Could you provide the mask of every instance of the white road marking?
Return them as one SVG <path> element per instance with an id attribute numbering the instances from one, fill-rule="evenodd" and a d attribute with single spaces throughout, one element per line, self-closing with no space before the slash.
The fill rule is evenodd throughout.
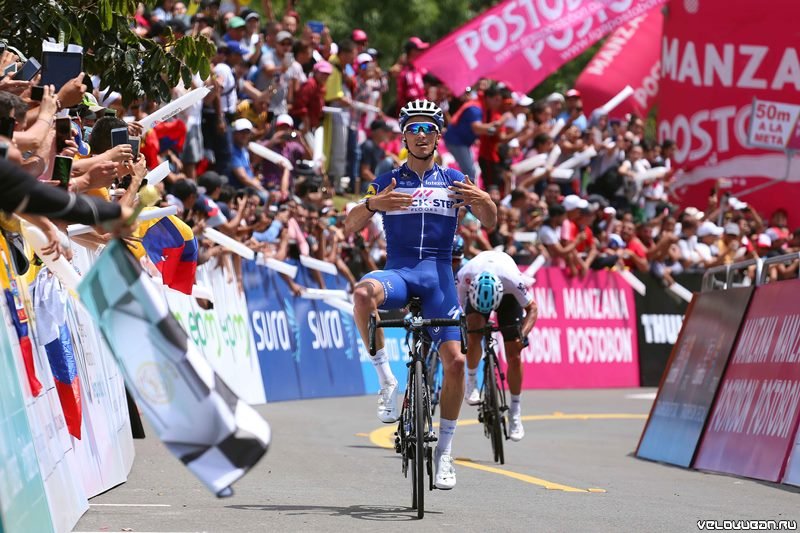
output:
<path id="1" fill-rule="evenodd" d="M 94 504 L 93 502 L 90 506 L 94 507 L 98 506 L 113 507 L 172 507 L 168 504 L 130 504 L 126 503 L 122 504 L 104 504 L 100 503 Z"/>
<path id="2" fill-rule="evenodd" d="M 625 397 L 628 399 L 651 400 L 655 400 L 656 396 L 656 392 L 647 392 L 649 393 L 627 394 Z"/>

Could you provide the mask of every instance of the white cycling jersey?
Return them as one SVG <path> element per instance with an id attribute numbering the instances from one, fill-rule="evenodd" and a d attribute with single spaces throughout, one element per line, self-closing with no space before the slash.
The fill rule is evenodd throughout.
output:
<path id="1" fill-rule="evenodd" d="M 503 295 L 514 295 L 521 307 L 526 308 L 533 300 L 533 296 L 527 286 L 526 280 L 511 257 L 503 251 L 483 251 L 461 268 L 457 275 L 457 288 L 458 298 L 462 307 L 466 307 L 468 291 L 472 280 L 486 270 L 493 273 L 503 282 Z"/>

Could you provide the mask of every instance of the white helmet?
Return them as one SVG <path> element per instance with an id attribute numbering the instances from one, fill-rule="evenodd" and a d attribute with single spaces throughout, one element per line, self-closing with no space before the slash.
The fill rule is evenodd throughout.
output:
<path id="1" fill-rule="evenodd" d="M 481 314 L 488 314 L 492 311 L 498 308 L 503 297 L 503 285 L 501 280 L 493 273 L 488 271 L 484 271 L 470 282 L 469 300 L 472 307 Z"/>
<path id="2" fill-rule="evenodd" d="M 428 100 L 422 100 L 418 99 L 407 103 L 401 110 L 399 116 L 399 124 L 402 131 L 406 122 L 411 118 L 417 116 L 422 116 L 430 118 L 435 122 L 441 131 L 444 126 L 444 116 L 442 110 L 435 103 Z"/>

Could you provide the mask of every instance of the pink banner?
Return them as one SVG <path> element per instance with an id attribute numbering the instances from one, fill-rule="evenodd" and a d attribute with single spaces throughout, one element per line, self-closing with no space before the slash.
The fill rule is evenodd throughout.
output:
<path id="1" fill-rule="evenodd" d="M 794 443 L 800 416 L 800 320 L 796 298 L 800 298 L 800 279 L 773 283 L 757 288 L 739 332 L 739 337 L 722 380 L 712 412 L 694 464 L 694 468 L 718 471 L 775 482 L 781 481 L 791 447 Z"/>
<path id="2" fill-rule="evenodd" d="M 719 183 L 722 190 L 754 206 L 767 216 L 780 206 L 789 210 L 790 225 L 800 222 L 795 199 L 800 192 L 800 165 L 796 160 L 789 169 L 786 155 L 777 152 L 748 147 L 748 132 L 753 98 L 778 102 L 796 103 L 800 84 L 800 65 L 795 18 L 786 14 L 796 13 L 798 3 L 794 0 L 773 0 L 767 6 L 757 2 L 738 2 L 734 4 L 727 0 L 673 1 L 669 3 L 665 18 L 661 66 L 658 127 L 659 140 L 671 139 L 677 142 L 674 164 L 686 172 L 678 175 L 675 190 L 682 204 L 706 209 L 710 189 Z M 743 191 L 768 183 L 772 185 L 743 196 Z"/>
<path id="3" fill-rule="evenodd" d="M 529 336 L 529 347 L 522 351 L 524 370 L 523 388 L 570 388 L 635 387 L 639 385 L 639 370 L 635 303 L 631 287 L 616 272 L 592 271 L 584 279 L 568 277 L 562 268 L 546 267 L 537 271 L 533 292 L 539 311 L 537 324 Z"/>
<path id="4" fill-rule="evenodd" d="M 576 81 L 575 86 L 581 93 L 585 110 L 591 111 L 600 107 L 629 85 L 634 89 L 633 95 L 624 101 L 611 112 L 612 116 L 621 117 L 628 113 L 635 113 L 641 116 L 646 115 L 653 103 L 659 89 L 661 40 L 663 17 L 661 9 L 653 9 L 647 14 L 634 18 L 611 34 L 602 47 L 590 62 Z"/>
<path id="5" fill-rule="evenodd" d="M 667 0 L 507 0 L 489 10 L 438 42 L 416 61 L 418 66 L 426 68 L 440 79 L 456 94 L 460 94 L 479 79 L 484 77 L 508 83 L 514 90 L 527 92 L 562 65 L 575 57 L 601 38 L 621 25 L 663 4 Z"/>

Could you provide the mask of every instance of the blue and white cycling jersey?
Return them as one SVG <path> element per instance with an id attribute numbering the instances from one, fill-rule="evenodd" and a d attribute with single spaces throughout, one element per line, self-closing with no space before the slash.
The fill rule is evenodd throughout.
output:
<path id="1" fill-rule="evenodd" d="M 368 273 L 363 279 L 373 279 L 381 283 L 385 298 L 380 308 L 385 309 L 396 309 L 405 306 L 411 296 L 419 296 L 422 301 L 422 313 L 425 318 L 458 318 L 461 312 L 457 297 L 451 262 L 453 238 L 456 230 L 458 210 L 454 208 L 456 200 L 449 198 L 451 185 L 457 181 L 464 181 L 464 174 L 452 169 L 444 169 L 436 165 L 421 177 L 404 165 L 399 168 L 380 176 L 369 186 L 365 199 L 379 193 L 396 180 L 396 191 L 409 194 L 414 198 L 412 206 L 406 210 L 382 213 L 387 245 L 386 270 Z M 433 341 L 454 341 L 460 338 L 459 327 L 428 328 Z"/>
<path id="2" fill-rule="evenodd" d="M 410 209 L 382 213 L 387 245 L 387 264 L 399 261 L 406 263 L 413 260 L 434 259 L 450 261 L 452 256 L 452 243 L 457 224 L 458 210 L 453 207 L 457 201 L 448 197 L 451 193 L 449 187 L 455 182 L 464 180 L 464 175 L 457 170 L 440 168 L 437 164 L 421 177 L 405 165 L 376 178 L 369 187 L 365 197 L 374 196 L 390 185 L 393 177 L 396 181 L 396 191 L 413 195 L 414 201 Z"/>

